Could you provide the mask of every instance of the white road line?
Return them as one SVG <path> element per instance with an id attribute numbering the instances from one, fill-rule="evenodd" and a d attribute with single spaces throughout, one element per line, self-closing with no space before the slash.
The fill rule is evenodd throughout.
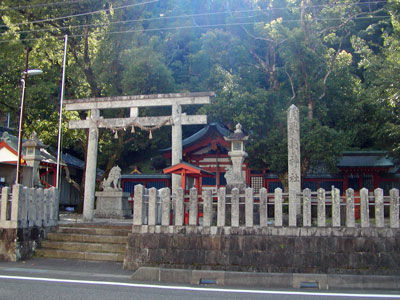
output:
<path id="1" fill-rule="evenodd" d="M 81 280 L 65 279 L 43 278 L 32 277 L 0 275 L 0 279 L 24 280 L 33 281 L 53 282 L 62 283 L 84 284 L 95 285 L 118 286 L 127 287 L 148 288 L 170 290 L 196 291 L 209 292 L 232 293 L 264 294 L 275 295 L 287 295 L 310 296 L 320 296 L 343 297 L 356 298 L 354 297 L 367 298 L 400 299 L 400 295 L 386 294 L 358 294 L 346 293 L 312 292 L 290 291 L 277 291 L 255 290 L 235 289 L 213 288 L 192 287 L 178 286 L 169 286 L 146 284 L 125 283 L 119 282 L 95 281 Z"/>

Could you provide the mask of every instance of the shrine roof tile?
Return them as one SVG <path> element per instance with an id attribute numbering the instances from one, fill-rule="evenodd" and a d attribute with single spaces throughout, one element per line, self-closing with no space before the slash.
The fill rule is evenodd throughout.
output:
<path id="1" fill-rule="evenodd" d="M 224 137 L 228 137 L 231 133 L 231 132 L 220 124 L 218 123 L 211 123 L 206 126 L 197 132 L 187 138 L 182 140 L 182 147 L 186 147 L 191 145 L 202 140 L 204 138 L 208 136 L 212 130 L 215 130 Z M 167 152 L 171 151 L 171 147 L 159 150 L 161 152 Z"/>
<path id="2" fill-rule="evenodd" d="M 342 168 L 351 167 L 380 167 L 391 168 L 395 166 L 394 162 L 391 158 L 387 156 L 386 152 L 382 151 L 348 151 L 344 152 L 342 157 L 336 167 Z"/>

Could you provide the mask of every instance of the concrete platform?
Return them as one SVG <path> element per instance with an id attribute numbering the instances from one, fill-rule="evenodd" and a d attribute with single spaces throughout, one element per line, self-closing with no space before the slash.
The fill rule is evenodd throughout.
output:
<path id="1" fill-rule="evenodd" d="M 36 276 L 54 278 L 64 278 L 68 279 L 75 278 L 79 278 L 87 280 L 90 278 L 96 280 L 132 282 L 130 278 L 132 272 L 123 270 L 122 263 L 118 262 L 100 261 L 91 261 L 70 259 L 48 258 L 39 258 L 35 257 L 26 261 L 10 262 L 0 262 L 0 273 L 5 274 L 19 276 L 23 275 L 35 277 Z"/>
<path id="2" fill-rule="evenodd" d="M 400 290 L 400 276 L 351 275 L 333 274 L 317 274 L 273 273 L 240 272 L 220 271 L 192 270 L 141 267 L 130 277 L 135 281 L 146 281 L 177 284 L 190 284 L 194 285 L 203 284 L 212 284 L 224 286 L 245 287 L 273 289 L 306 288 L 311 288 L 323 290 L 348 290 L 352 289 L 363 290 L 379 289 L 384 290 Z"/>

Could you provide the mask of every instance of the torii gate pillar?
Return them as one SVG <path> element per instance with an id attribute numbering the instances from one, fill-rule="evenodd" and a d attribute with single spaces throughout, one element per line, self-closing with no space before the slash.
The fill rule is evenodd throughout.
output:
<path id="1" fill-rule="evenodd" d="M 97 109 L 92 109 L 90 114 L 90 118 L 93 124 L 89 128 L 86 161 L 85 183 L 84 190 L 84 197 L 83 216 L 84 220 L 93 220 L 95 194 L 90 191 L 95 191 L 96 180 L 97 158 L 99 129 L 94 123 L 99 119 L 100 115 L 100 111 Z"/>
<path id="2" fill-rule="evenodd" d="M 181 118 L 182 110 L 181 105 L 175 104 L 172 107 L 172 118 L 174 123 L 172 126 L 172 134 L 171 161 L 172 165 L 176 165 L 182 161 L 182 123 Z M 181 176 L 176 174 L 172 174 L 172 191 L 176 191 L 180 187 L 181 183 Z"/>

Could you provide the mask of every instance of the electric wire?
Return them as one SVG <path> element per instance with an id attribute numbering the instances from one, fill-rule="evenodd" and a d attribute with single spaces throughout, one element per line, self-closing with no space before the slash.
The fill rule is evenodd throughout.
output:
<path id="1" fill-rule="evenodd" d="M 58 6 L 70 4 L 78 4 L 84 2 L 92 2 L 97 0 L 76 0 L 74 1 L 55 2 L 53 3 L 43 3 L 26 5 L 16 6 L 12 7 L 0 8 L 0 11 L 15 10 L 20 10 L 34 8 L 38 8 L 50 6 Z"/>
<path id="2" fill-rule="evenodd" d="M 92 2 L 97 0 L 75 0 L 73 1 L 56 2 L 52 3 L 42 3 L 25 5 L 9 7 L 4 8 L 0 8 L 0 11 L 9 10 L 18 10 L 25 9 L 42 7 L 51 6 L 61 6 L 67 4 L 75 4 L 83 2 Z M 387 0 L 377 0 L 375 1 L 370 2 L 366 2 L 352 3 L 355 5 L 376 4 L 381 3 L 387 3 Z M 341 3 L 330 3 L 329 6 L 335 6 L 333 5 L 343 4 Z M 323 6 L 323 4 L 319 4 L 321 5 L 314 5 L 317 6 Z M 353 4 L 351 3 L 342 3 L 345 4 Z"/>
<path id="3" fill-rule="evenodd" d="M 224 27 L 239 26 L 261 24 L 265 24 L 265 22 L 261 21 L 259 22 L 251 22 L 229 23 L 212 24 L 200 25 L 192 25 L 169 27 L 155 28 L 139 29 L 135 29 L 122 31 L 102 32 L 95 33 L 81 34 L 70 35 L 69 37 L 83 37 L 87 35 L 90 36 L 98 36 L 118 34 L 134 33 L 147 32 L 154 32 L 175 30 L 186 29 L 198 29 L 205 28 Z M 4 40 L 0 41 L 0 43 L 5 43 L 13 41 L 30 41 L 52 39 L 60 39 L 65 37 L 63 36 L 54 36 L 52 37 L 32 38 L 20 39 Z M 368 16 L 364 17 L 357 17 L 351 20 L 377 19 L 386 19 L 391 17 L 389 16 Z M 321 18 L 317 19 L 305 20 L 307 21 L 328 21 L 343 20 L 343 18 Z M 299 20 L 282 20 L 279 22 L 286 23 L 299 22 L 302 20 L 298 19 Z"/>
<path id="4" fill-rule="evenodd" d="M 0 11 L 5 10 L 17 10 L 33 8 L 51 6 L 59 6 L 67 4 L 74 4 L 84 2 L 92 2 L 97 0 L 75 0 L 73 1 L 58 2 L 52 3 L 31 4 L 30 5 L 18 6 L 12 7 L 0 8 Z M 379 3 L 387 3 L 387 0 L 375 0 L 377 1 L 367 2 L 363 2 L 353 3 L 354 6 L 355 5 L 376 4 Z M 330 3 L 328 6 L 330 7 L 344 4 L 347 5 L 351 5 L 352 3 Z M 322 5 L 316 5 L 312 7 L 325 6 L 327 6 L 328 5 L 324 5 L 320 4 Z M 306 7 L 310 7 L 312 6 L 308 6 Z"/>
<path id="5" fill-rule="evenodd" d="M 55 30 L 67 29 L 71 29 L 85 27 L 103 27 L 113 25 L 122 24 L 126 24 L 138 22 L 149 21 L 172 19 L 185 18 L 207 16 L 226 14 L 238 14 L 247 13 L 268 11 L 290 9 L 300 9 L 300 7 L 289 7 L 284 7 L 262 9 L 243 10 L 235 11 L 230 11 L 214 12 L 194 14 L 187 15 L 169 16 L 163 16 L 157 17 L 136 19 L 116 21 L 105 23 L 100 23 L 96 24 L 94 23 L 79 25 L 63 26 L 55 28 L 47 28 L 27 30 L 19 31 L 15 31 L 15 33 L 24 33 L 43 32 Z M 331 4 L 330 3 L 329 7 L 336 6 L 349 6 L 363 4 L 368 4 L 387 3 L 387 1 L 372 1 L 370 2 L 357 3 Z M 328 7 L 325 5 L 314 5 L 312 6 L 308 6 L 305 8 Z M 30 22 L 25 23 L 17 24 L 11 24 L 15 26 L 23 24 L 29 24 Z M 7 32 L 0 34 L 1 35 L 7 34 Z M 4 25 L 0 27 L 1 28 L 8 25 Z M 253 15 L 248 17 L 254 17 Z M 43 22 L 46 20 L 42 20 Z"/>
<path id="6" fill-rule="evenodd" d="M 126 5 L 118 7 L 99 10 L 91 12 L 88 12 L 77 14 L 66 16 L 62 16 L 53 18 L 38 20 L 20 23 L 12 24 L 14 26 L 24 25 L 31 24 L 35 24 L 49 22 L 77 17 L 80 17 L 94 14 L 98 13 L 113 11 L 130 7 L 138 6 L 148 4 L 155 3 L 160 1 L 162 0 L 151 0 L 149 1 Z M 8 27 L 8 25 L 0 25 L 0 28 Z"/>

